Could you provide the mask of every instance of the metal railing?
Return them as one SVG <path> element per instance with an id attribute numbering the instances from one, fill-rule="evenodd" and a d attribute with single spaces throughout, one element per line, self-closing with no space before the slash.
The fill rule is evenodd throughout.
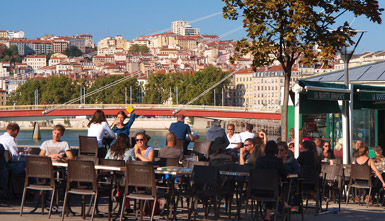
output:
<path id="1" fill-rule="evenodd" d="M 250 112 L 273 113 L 280 113 L 280 110 L 276 108 L 258 108 L 250 107 L 228 106 L 221 106 L 199 105 L 174 105 L 152 104 L 130 104 L 135 109 L 158 109 L 191 110 L 199 110 L 222 111 L 227 111 Z M 127 104 L 71 104 L 65 105 L 60 104 L 56 105 L 24 105 L 4 106 L 0 106 L 0 111 L 12 111 L 35 110 L 61 109 L 126 109 Z"/>

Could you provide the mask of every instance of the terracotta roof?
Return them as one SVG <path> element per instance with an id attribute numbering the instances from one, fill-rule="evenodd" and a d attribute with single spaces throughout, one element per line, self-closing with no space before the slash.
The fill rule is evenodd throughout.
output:
<path id="1" fill-rule="evenodd" d="M 28 55 L 27 58 L 46 58 L 46 55 Z"/>

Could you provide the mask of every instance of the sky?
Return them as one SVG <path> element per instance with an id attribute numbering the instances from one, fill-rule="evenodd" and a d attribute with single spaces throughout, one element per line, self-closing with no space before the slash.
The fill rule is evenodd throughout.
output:
<path id="1" fill-rule="evenodd" d="M 246 36 L 245 29 L 239 29 L 243 26 L 241 19 L 234 21 L 224 19 L 221 13 L 224 3 L 220 0 L 141 0 L 137 1 L 131 0 L 26 0 L 1 0 L 2 11 L 0 15 L 0 30 L 21 30 L 25 32 L 25 38 L 34 39 L 45 34 L 51 34 L 63 36 L 82 34 L 92 34 L 96 44 L 100 39 L 109 36 L 122 35 L 124 39 L 131 40 L 142 35 L 154 34 L 158 31 L 171 28 L 171 22 L 177 20 L 193 21 L 208 16 L 209 18 L 192 23 L 192 27 L 200 28 L 202 34 L 215 34 L 220 36 L 233 30 L 239 30 L 222 38 L 222 40 L 234 39 L 238 40 Z M 385 24 L 375 24 L 364 17 L 355 18 L 351 15 L 347 15 L 341 18 L 338 22 L 348 21 L 354 28 L 366 31 L 355 53 L 361 53 L 365 51 L 374 51 L 385 50 L 385 42 L 382 36 L 385 31 Z M 385 8 L 385 1 L 379 1 L 381 7 Z M 385 23 L 385 12 L 381 17 Z"/>

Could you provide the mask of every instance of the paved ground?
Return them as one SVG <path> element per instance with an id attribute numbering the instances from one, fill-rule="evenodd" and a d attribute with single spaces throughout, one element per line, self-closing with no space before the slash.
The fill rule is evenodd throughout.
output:
<path id="1" fill-rule="evenodd" d="M 314 221 L 323 220 L 332 221 L 336 220 L 341 221 L 345 220 L 349 221 L 374 220 L 385 220 L 385 209 L 381 207 L 373 206 L 366 208 L 366 206 L 362 206 L 355 204 L 349 204 L 348 206 L 342 205 L 341 211 L 336 214 L 325 213 L 315 216 L 313 209 L 308 209 L 305 213 L 305 220 L 310 220 Z M 27 220 L 48 220 L 48 214 L 42 215 L 40 213 L 41 210 L 33 214 L 25 213 L 21 218 L 19 214 L 20 206 L 18 200 L 13 200 L 8 205 L 0 204 L 0 221 Z M 65 220 L 81 220 L 81 216 L 74 216 L 70 215 L 69 217 L 65 217 Z M 244 214 L 244 208 L 241 214 L 243 220 L 251 220 L 250 214 Z M 180 213 L 177 217 L 181 220 L 187 220 L 186 213 Z M 228 220 L 227 215 L 225 215 L 222 207 L 221 215 L 220 220 Z M 60 220 L 61 218 L 58 214 L 54 214 L 51 216 L 51 220 Z M 292 220 L 301 220 L 301 216 L 296 214 L 292 216 Z M 95 216 L 95 220 L 107 220 L 106 217 Z M 31 210 L 31 203 L 24 208 L 26 212 Z M 72 209 L 76 212 L 80 212 L 80 207 L 76 206 Z M 101 211 L 108 211 L 104 204 L 100 208 Z M 329 208 L 338 208 L 338 205 L 334 204 L 330 204 Z M 134 216 L 130 215 L 127 220 L 135 220 Z M 202 214 L 204 213 L 200 212 L 200 217 L 199 215 L 198 220 L 203 220 Z M 90 220 L 89 216 L 86 220 Z M 158 216 L 156 219 L 160 219 Z M 212 215 L 210 218 L 213 219 Z"/>

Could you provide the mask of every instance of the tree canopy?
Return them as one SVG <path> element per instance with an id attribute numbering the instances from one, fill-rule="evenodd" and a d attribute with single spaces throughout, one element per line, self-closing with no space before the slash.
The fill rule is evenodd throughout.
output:
<path id="1" fill-rule="evenodd" d="M 0 61 L 7 61 L 13 63 L 17 63 L 15 62 L 21 63 L 22 59 L 18 54 L 18 49 L 16 45 L 13 45 L 8 48 L 5 45 L 1 44 L 0 45 Z"/>
<path id="2" fill-rule="evenodd" d="M 356 16 L 364 15 L 371 21 L 377 23 L 382 23 L 380 15 L 383 10 L 379 5 L 377 0 L 353 0 L 349 1 L 331 0 L 296 0 L 272 1 L 228 0 L 223 0 L 225 4 L 223 8 L 223 13 L 225 18 L 235 20 L 242 16 L 244 26 L 247 32 L 247 38 L 238 41 L 236 49 L 237 53 L 232 59 L 232 62 L 243 55 L 251 53 L 253 56 L 253 66 L 255 69 L 259 67 L 272 64 L 274 60 L 278 60 L 284 69 L 285 75 L 285 88 L 282 119 L 282 140 L 286 142 L 287 134 L 287 117 L 289 86 L 292 68 L 295 63 L 300 57 L 303 64 L 311 64 L 316 62 L 320 59 L 327 64 L 341 47 L 354 44 L 353 37 L 356 34 L 348 22 L 337 24 L 335 20 L 345 13 L 352 13 Z M 315 50 L 316 46 L 319 50 Z"/>
<path id="3" fill-rule="evenodd" d="M 122 104 L 126 103 L 125 102 L 125 88 L 127 88 L 127 103 L 131 102 L 130 101 L 130 86 L 132 89 L 132 103 L 138 103 L 138 99 L 140 90 L 137 78 L 130 78 L 108 89 L 102 91 L 86 99 L 86 103 Z M 123 76 L 117 76 L 112 75 L 108 76 L 102 77 L 94 81 L 89 89 L 87 89 L 86 93 L 89 93 L 111 83 L 119 80 L 123 78 Z"/>
<path id="4" fill-rule="evenodd" d="M 228 75 L 228 72 L 223 72 L 220 68 L 212 67 L 208 67 L 205 69 L 192 74 L 188 73 L 182 73 L 154 74 L 149 77 L 145 90 L 144 103 L 159 104 L 166 102 L 170 96 L 170 88 L 171 90 L 172 101 L 175 105 L 177 103 L 184 104 L 190 101 L 220 80 Z M 212 90 L 193 103 L 198 105 L 214 105 L 214 90 Z M 217 104 L 220 104 L 221 90 L 229 84 L 229 80 L 226 80 L 216 87 L 215 93 Z M 178 100 L 176 97 L 176 90 L 178 90 Z"/>
<path id="5" fill-rule="evenodd" d="M 78 47 L 74 46 L 69 46 L 69 48 L 68 46 L 64 52 L 64 54 L 68 56 L 69 57 L 78 57 L 82 55 L 83 54 L 81 50 Z"/>
<path id="6" fill-rule="evenodd" d="M 38 101 L 40 105 L 44 103 L 49 104 L 53 103 L 57 104 L 61 104 L 69 101 L 74 98 L 79 97 L 79 93 L 80 87 L 77 81 L 73 82 L 70 78 L 63 76 L 58 77 L 53 77 L 37 79 L 33 79 L 27 80 L 24 84 L 19 86 L 16 90 L 10 93 L 7 100 L 7 105 L 11 105 L 15 104 L 20 105 L 30 105 L 34 104 L 35 90 L 38 90 Z"/>
<path id="7" fill-rule="evenodd" d="M 132 45 L 131 45 L 128 52 L 131 53 L 147 53 L 149 52 L 149 48 L 145 45 L 142 45 L 134 44 Z"/>

